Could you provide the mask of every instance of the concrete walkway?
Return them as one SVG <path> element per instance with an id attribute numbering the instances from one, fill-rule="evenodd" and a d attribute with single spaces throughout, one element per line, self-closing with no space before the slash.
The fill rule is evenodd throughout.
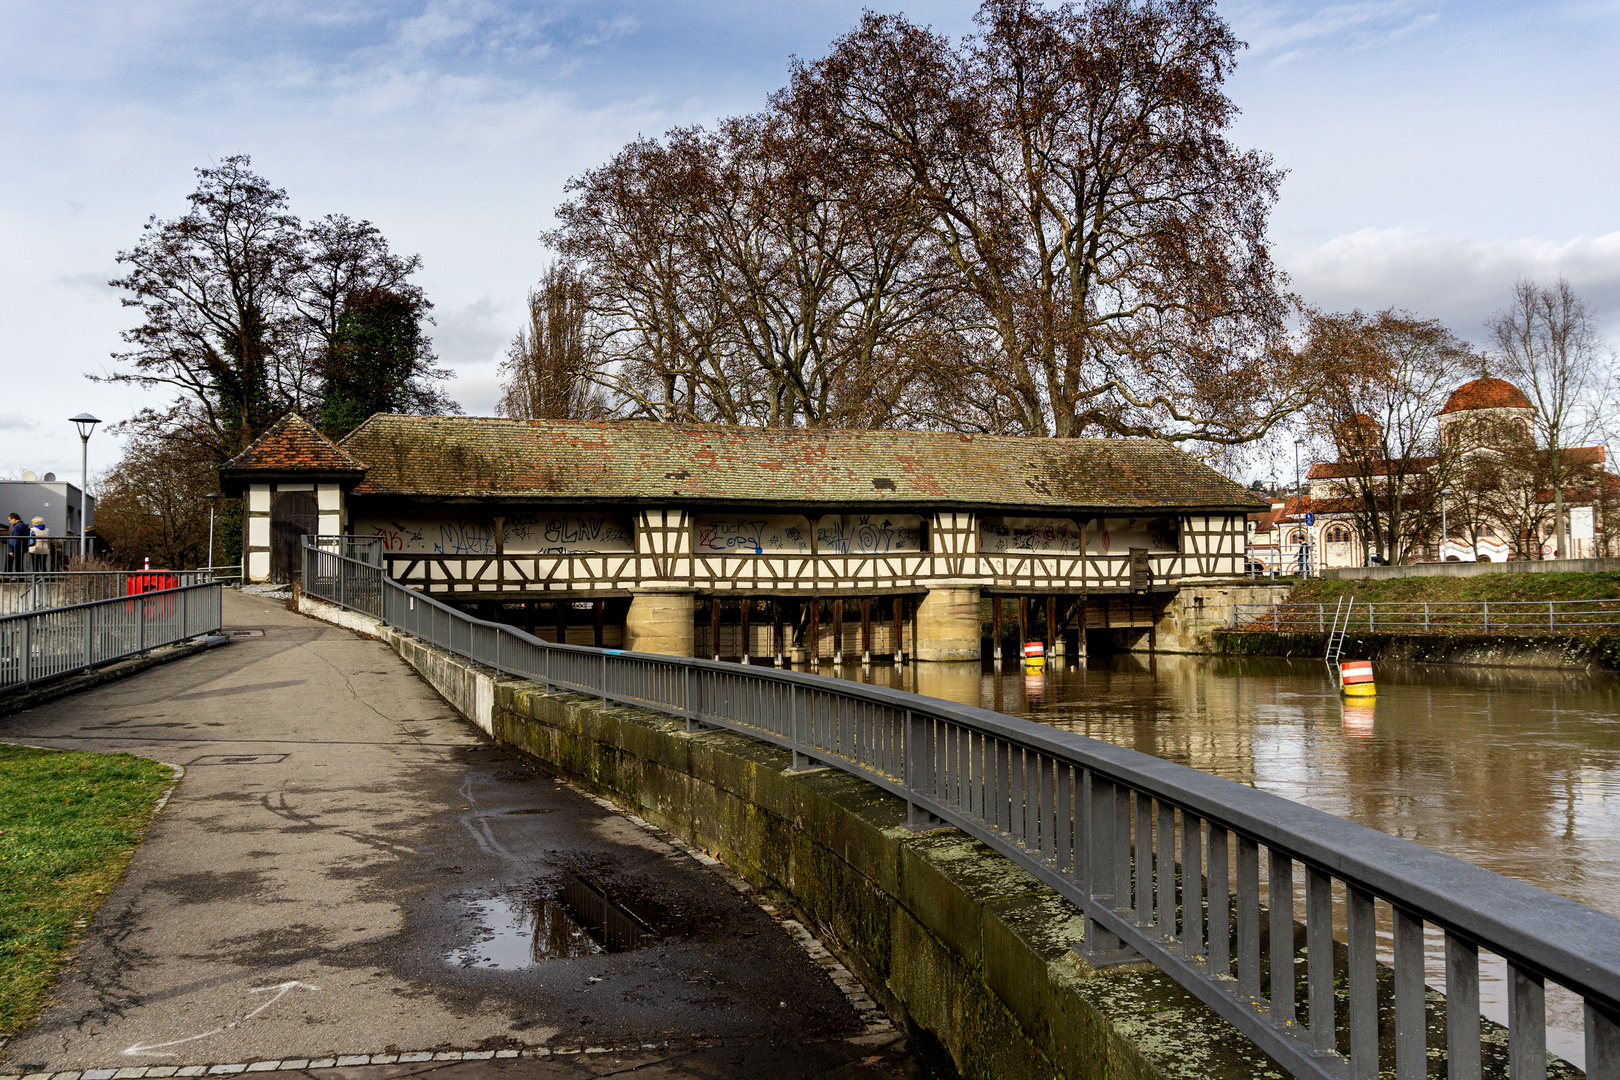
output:
<path id="1" fill-rule="evenodd" d="M 300 1068 L 317 1059 L 449 1050 L 498 1052 L 488 1060 L 370 1065 L 344 1074 L 542 1077 L 633 1071 L 646 1076 L 915 1076 L 916 1066 L 854 986 L 840 987 L 772 911 L 657 835 L 497 749 L 378 642 L 289 612 L 273 602 L 226 592 L 226 624 L 239 635 L 233 644 L 1 720 L 0 740 L 65 748 L 126 751 L 186 767 L 185 778 L 91 928 L 40 1023 L 7 1045 L 0 1074 L 128 1068 L 164 1075 L 189 1065 L 260 1062 L 259 1068 Z M 587 879 L 651 926 L 652 944 L 617 954 L 598 952 L 556 919 L 555 898 L 567 871 Z M 536 939 L 571 955 L 535 958 Z"/>

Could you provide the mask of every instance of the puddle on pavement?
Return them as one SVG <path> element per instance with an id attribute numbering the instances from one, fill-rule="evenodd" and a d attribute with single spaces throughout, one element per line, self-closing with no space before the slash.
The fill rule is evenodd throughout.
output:
<path id="1" fill-rule="evenodd" d="M 565 872 L 557 897 L 496 897 L 467 900 L 468 914 L 478 924 L 472 944 L 448 951 L 442 959 L 456 966 L 508 970 L 521 969 L 548 960 L 627 951 L 650 944 L 657 936 L 642 920 L 615 904 L 590 882 Z"/>

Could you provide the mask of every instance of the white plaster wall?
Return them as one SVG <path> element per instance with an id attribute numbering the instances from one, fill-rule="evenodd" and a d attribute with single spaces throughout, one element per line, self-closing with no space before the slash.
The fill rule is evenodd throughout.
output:
<path id="1" fill-rule="evenodd" d="M 338 484 L 320 484 L 317 489 L 317 509 L 324 514 L 329 512 L 335 514 L 340 510 L 341 502 L 341 490 Z M 323 534 L 326 530 L 323 525 L 322 530 Z"/>
<path id="2" fill-rule="evenodd" d="M 248 544 L 250 548 L 268 547 L 270 542 L 270 520 L 266 517 L 250 517 L 248 523 Z"/>
<path id="3" fill-rule="evenodd" d="M 268 513 L 270 509 L 270 490 L 268 485 L 262 484 L 255 484 L 249 486 L 248 499 L 248 509 L 250 513 Z"/>
<path id="4" fill-rule="evenodd" d="M 270 571 L 269 566 L 270 557 L 268 551 L 252 551 L 247 555 L 248 576 L 251 580 L 260 581 L 267 579 Z"/>

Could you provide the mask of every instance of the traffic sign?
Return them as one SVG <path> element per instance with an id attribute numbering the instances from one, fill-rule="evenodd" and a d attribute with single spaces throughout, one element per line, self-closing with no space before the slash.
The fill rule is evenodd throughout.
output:
<path id="1" fill-rule="evenodd" d="M 1307 512 L 1305 519 L 1307 526 L 1314 526 L 1314 512 Z"/>

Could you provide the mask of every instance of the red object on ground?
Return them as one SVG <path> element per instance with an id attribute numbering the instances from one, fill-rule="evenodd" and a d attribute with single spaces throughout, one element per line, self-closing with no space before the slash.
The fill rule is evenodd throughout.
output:
<path id="1" fill-rule="evenodd" d="M 161 570 L 146 570 L 130 573 L 127 578 L 126 595 L 132 595 L 179 587 L 178 578 L 172 571 Z"/>

